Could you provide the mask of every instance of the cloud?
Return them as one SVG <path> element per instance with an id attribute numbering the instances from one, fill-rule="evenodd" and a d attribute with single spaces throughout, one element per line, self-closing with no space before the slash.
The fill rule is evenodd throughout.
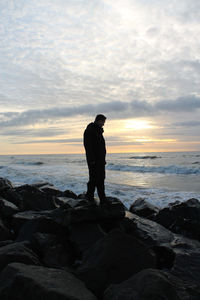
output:
<path id="1" fill-rule="evenodd" d="M 28 110 L 20 113 L 12 112 L 2 113 L 2 119 L 7 119 L 0 122 L 1 128 L 11 127 L 15 126 L 18 127 L 30 125 L 34 125 L 40 123 L 44 123 L 48 124 L 56 120 L 62 120 L 71 117 L 79 115 L 80 116 L 85 115 L 90 116 L 94 116 L 95 114 L 102 113 L 106 114 L 115 119 L 120 118 L 135 118 L 145 116 L 149 116 L 162 114 L 168 112 L 172 114 L 177 112 L 182 113 L 194 112 L 200 109 L 200 98 L 195 96 L 189 96 L 187 97 L 181 97 L 174 100 L 167 100 L 159 101 L 154 104 L 146 101 L 141 101 L 137 100 L 130 102 L 113 101 L 94 105 L 89 104 L 85 104 L 78 106 L 77 105 L 68 107 L 56 107 L 48 109 L 38 110 Z"/>
<path id="2" fill-rule="evenodd" d="M 196 127 L 200 126 L 200 121 L 187 121 L 183 122 L 176 122 L 172 124 L 172 126 L 185 127 Z"/>

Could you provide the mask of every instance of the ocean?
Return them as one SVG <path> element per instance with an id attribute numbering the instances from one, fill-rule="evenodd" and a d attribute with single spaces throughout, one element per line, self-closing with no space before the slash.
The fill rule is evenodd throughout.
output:
<path id="1" fill-rule="evenodd" d="M 107 154 L 106 175 L 105 188 L 106 186 L 106 195 L 119 198 L 128 208 L 136 199 L 141 198 L 145 199 L 158 207 L 164 207 L 173 202 L 178 201 L 184 201 L 193 197 L 200 200 L 200 152 L 156 152 L 152 153 L 129 153 Z M 16 186 L 41 182 L 48 182 L 52 184 L 57 188 L 63 191 L 67 189 L 71 190 L 77 194 L 85 192 L 88 179 L 88 170 L 84 154 L 59 154 L 55 155 L 10 155 L 0 156 L 0 177 L 7 178 Z"/>

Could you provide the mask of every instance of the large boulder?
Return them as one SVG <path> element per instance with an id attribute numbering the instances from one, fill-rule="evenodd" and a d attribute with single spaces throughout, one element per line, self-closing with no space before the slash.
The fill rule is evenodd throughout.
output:
<path id="1" fill-rule="evenodd" d="M 130 212 L 138 215 L 139 216 L 148 218 L 149 217 L 158 213 L 159 209 L 155 206 L 148 202 L 144 199 L 143 198 L 139 198 L 131 205 L 129 210 Z"/>
<path id="2" fill-rule="evenodd" d="M 119 230 L 115 230 L 107 234 L 107 236 L 100 240 L 91 247 L 85 255 L 81 264 L 77 271 L 79 278 L 84 281 L 86 285 L 93 293 L 99 297 L 110 284 L 115 283 L 119 283 L 127 279 L 134 274 L 146 268 L 155 268 L 156 264 L 155 256 L 143 243 Z"/>
<path id="3" fill-rule="evenodd" d="M 160 299 L 167 300 L 200 300 L 200 290 L 198 286 L 186 283 L 182 281 L 178 278 L 166 272 L 158 270 L 152 269 L 146 269 L 129 278 L 129 279 L 119 284 L 112 285 L 105 291 L 103 300 L 106 300 L 162 300 Z"/>
<path id="4" fill-rule="evenodd" d="M 0 177 L 0 192 L 7 189 L 12 189 L 13 187 L 12 182 L 7 179 Z"/>
<path id="5" fill-rule="evenodd" d="M 157 246 L 169 244 L 174 238 L 174 234 L 161 225 L 151 220 L 144 218 L 132 213 L 128 212 L 126 212 L 126 216 L 121 222 L 121 227 L 129 234 L 141 240 L 150 246 Z"/>
<path id="6" fill-rule="evenodd" d="M 185 235 L 191 238 L 193 238 L 200 239 L 200 233 L 199 229 L 200 225 L 200 201 L 196 199 L 192 198 L 184 202 L 173 205 L 171 205 L 159 211 L 159 213 L 155 216 L 154 220 L 165 227 L 176 233 L 184 234 Z"/>
<path id="7" fill-rule="evenodd" d="M 35 219 L 40 219 L 40 218 L 45 216 L 48 217 L 51 213 L 51 211 L 33 211 L 29 210 L 31 211 L 26 211 L 17 213 L 12 216 L 12 227 L 14 232 L 17 233 L 18 233 L 23 225 L 28 221 L 37 220 Z"/>
<path id="8" fill-rule="evenodd" d="M 53 196 L 47 194 L 40 189 L 36 187 L 29 185 L 26 185 L 16 188 L 17 194 L 18 192 L 21 196 L 23 200 L 23 210 L 36 210 L 34 211 L 48 210 L 55 209 L 56 207 L 54 201 L 54 197 L 51 197 Z"/>
<path id="9" fill-rule="evenodd" d="M 17 192 L 15 188 L 10 188 L 8 189 L 0 190 L 0 196 L 6 200 L 12 203 L 17 206 L 20 210 L 23 209 L 23 200 L 21 195 Z"/>
<path id="10" fill-rule="evenodd" d="M 86 205 L 82 206 L 78 206 L 67 210 L 65 215 L 64 216 L 63 223 L 66 227 L 70 224 L 85 222 L 96 222 L 111 219 L 120 219 L 124 218 L 125 214 L 125 211 L 124 206 L 119 203 L 111 202 L 110 205 L 103 207 L 105 206 L 99 206 L 91 204 Z"/>
<path id="11" fill-rule="evenodd" d="M 83 283 L 72 274 L 63 270 L 61 270 L 36 266 L 30 266 L 19 263 L 12 263 L 6 267 L 0 275 L 0 298 L 6 300 L 36 300 L 34 299 L 41 300 L 96 300 L 95 296 L 91 292 L 87 290 Z"/>
<path id="12" fill-rule="evenodd" d="M 14 262 L 19 262 L 27 264 L 35 265 L 39 265 L 41 264 L 36 254 L 28 247 L 27 247 L 25 243 L 14 243 L 4 246 L 0 247 L 0 271 L 4 269 L 7 265 L 8 264 Z"/>
<path id="13" fill-rule="evenodd" d="M 74 247 L 75 250 L 78 256 L 82 256 L 85 251 L 86 251 L 94 244 L 99 240 L 105 237 L 105 233 L 102 229 L 99 224 L 95 223 L 90 223 L 86 222 L 88 223 L 77 223 L 70 225 L 68 229 L 69 233 L 69 238 Z"/>
<path id="14" fill-rule="evenodd" d="M 17 213 L 18 211 L 19 213 L 19 208 L 14 204 L 13 203 L 2 198 L 0 198 L 0 213 L 1 217 L 6 218 L 8 218 L 12 216 L 12 215 Z"/>
<path id="15" fill-rule="evenodd" d="M 200 255 L 200 242 L 198 241 L 187 238 L 180 235 L 174 235 L 174 239 L 170 244 L 170 246 L 174 253 L 175 253 L 175 257 L 173 265 L 170 272 L 174 275 L 188 282 L 193 282 L 199 283 L 200 281 L 200 259 L 199 261 Z"/>
<path id="16" fill-rule="evenodd" d="M 64 269 L 72 266 L 75 258 L 74 257 L 74 253 L 73 248 L 67 239 L 63 237 L 63 238 L 56 235 L 44 233 L 36 232 L 32 237 L 31 241 L 31 245 L 34 250 L 38 255 L 44 266 L 55 268 L 64 268 Z"/>
<path id="17" fill-rule="evenodd" d="M 9 230 L 4 224 L 2 220 L 0 218 L 0 241 L 3 241 L 8 240 L 12 238 L 11 234 Z"/>
<path id="18" fill-rule="evenodd" d="M 30 240 L 31 239 L 33 234 L 37 232 L 45 233 L 54 234 L 59 236 L 65 234 L 66 236 L 65 228 L 55 222 L 50 218 L 45 216 L 41 216 L 41 217 L 28 221 L 25 223 L 24 223 L 19 232 L 17 237 L 17 241 L 21 241 Z"/>

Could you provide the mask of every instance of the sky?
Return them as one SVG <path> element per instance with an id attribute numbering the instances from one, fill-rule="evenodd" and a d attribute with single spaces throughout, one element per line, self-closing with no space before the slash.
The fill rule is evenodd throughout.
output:
<path id="1" fill-rule="evenodd" d="M 82 142 L 83 132 L 89 122 L 93 122 L 96 114 L 105 114 L 107 118 L 104 131 L 108 152 L 200 151 L 200 4 L 200 0 L 50 0 L 5 0 L 0 2 L 0 154 L 84 153 Z"/>

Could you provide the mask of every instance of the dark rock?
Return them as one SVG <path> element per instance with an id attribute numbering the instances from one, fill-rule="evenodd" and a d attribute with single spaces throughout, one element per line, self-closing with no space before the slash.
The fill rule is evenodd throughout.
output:
<path id="1" fill-rule="evenodd" d="M 67 208 L 67 206 L 71 208 L 79 206 L 87 205 L 88 203 L 88 201 L 84 199 L 78 199 L 77 197 L 77 199 L 65 197 L 56 197 L 55 202 L 57 206 L 61 206 L 65 205 Z"/>
<path id="2" fill-rule="evenodd" d="M 13 243 L 13 240 L 7 240 L 3 241 L 0 241 L 0 247 L 8 245 Z"/>
<path id="3" fill-rule="evenodd" d="M 50 218 L 45 216 L 41 216 L 40 218 L 34 219 L 26 222 L 21 228 L 18 234 L 17 241 L 21 241 L 30 240 L 35 232 L 47 233 L 52 234 L 60 235 L 64 233 L 66 234 L 66 232 L 64 230 L 64 227 L 56 223 Z"/>
<path id="4" fill-rule="evenodd" d="M 115 299 L 124 300 L 180 300 L 200 300 L 200 290 L 198 286 L 189 284 L 182 281 L 178 278 L 169 274 L 169 273 L 153 269 L 146 269 L 148 270 L 143 270 L 122 283 L 118 284 L 112 285 L 105 291 L 103 300 L 117 300 Z"/>
<path id="5" fill-rule="evenodd" d="M 64 193 L 61 191 L 57 189 L 53 186 L 45 185 L 46 186 L 42 186 L 40 189 L 40 190 L 49 196 L 53 197 L 54 196 L 58 197 L 62 197 Z"/>
<path id="6" fill-rule="evenodd" d="M 0 241 L 4 241 L 7 240 L 12 239 L 12 238 L 11 234 L 9 230 L 4 224 L 0 218 Z"/>
<path id="7" fill-rule="evenodd" d="M 86 288 L 83 283 L 70 273 L 62 270 L 55 269 L 36 266 L 28 266 L 23 264 L 17 263 L 12 263 L 4 269 L 0 276 L 0 295 L 1 299 L 8 300 L 28 300 L 26 299 L 33 300 L 77 300 L 96 300 L 95 296 L 89 291 Z"/>
<path id="8" fill-rule="evenodd" d="M 200 204 L 199 200 L 193 198 L 179 204 L 172 205 L 159 211 L 154 220 L 169 229 L 172 230 L 177 233 L 182 233 L 181 230 L 181 221 L 182 219 L 182 224 L 184 224 L 184 220 L 190 220 L 198 222 L 200 226 Z M 179 224 L 179 226 L 175 226 L 176 223 Z M 178 223 L 177 223 L 177 219 L 179 220 Z M 183 232 L 184 234 L 184 230 L 183 228 Z M 189 227 L 188 230 L 189 232 Z M 192 232 L 192 227 L 191 230 Z"/>
<path id="9" fill-rule="evenodd" d="M 66 197 L 70 198 L 77 199 L 78 197 L 73 191 L 69 190 L 65 190 L 63 193 L 63 196 Z"/>
<path id="10" fill-rule="evenodd" d="M 14 189 L 3 189 L 5 190 L 0 190 L 0 196 L 10 202 L 17 206 L 20 210 L 23 208 L 23 201 L 21 195 Z"/>
<path id="11" fill-rule="evenodd" d="M 31 244 L 34 251 L 38 254 L 42 261 L 45 266 L 55 268 L 62 268 L 71 267 L 73 263 L 75 258 L 74 259 L 73 249 L 67 240 L 56 235 L 49 234 L 36 232 L 33 236 L 31 240 Z"/>
<path id="12" fill-rule="evenodd" d="M 126 218 L 124 218 L 121 222 L 121 227 L 129 234 L 141 240 L 146 244 L 150 246 L 159 246 L 163 245 L 168 244 L 173 241 L 174 237 L 174 234 L 159 224 L 151 220 L 143 218 L 129 212 L 126 212 Z"/>
<path id="13" fill-rule="evenodd" d="M 139 198 L 131 205 L 129 210 L 133 213 L 138 215 L 139 216 L 143 217 L 147 217 L 147 218 L 155 214 L 159 211 L 157 207 L 148 202 L 144 199 L 143 198 Z"/>
<path id="14" fill-rule="evenodd" d="M 15 233 L 18 233 L 25 222 L 29 221 L 41 218 L 41 217 L 46 216 L 48 217 L 50 215 L 51 211 L 47 211 L 49 210 L 45 211 L 30 211 L 20 212 L 14 215 L 13 214 L 12 221 L 12 226 Z"/>
<path id="15" fill-rule="evenodd" d="M 154 268 L 156 265 L 154 254 L 141 242 L 134 238 L 118 230 L 108 233 L 106 237 L 100 240 L 92 246 L 84 257 L 83 261 L 80 267 L 78 268 L 77 273 L 80 279 L 84 281 L 86 285 L 95 295 L 100 296 L 109 285 L 113 283 L 119 283 L 127 279 L 134 274 L 145 268 Z"/>
<path id="16" fill-rule="evenodd" d="M 72 209 L 67 210 L 63 220 L 63 225 L 67 226 L 70 224 L 78 223 L 88 221 L 86 222 L 91 222 L 96 221 L 96 222 L 104 220 L 113 219 L 119 219 L 124 218 L 125 212 L 124 207 L 120 206 L 122 205 L 118 203 L 112 203 L 108 206 L 98 206 L 91 204 L 88 205 L 75 207 Z"/>
<path id="17" fill-rule="evenodd" d="M 19 262 L 27 264 L 36 265 L 40 265 L 39 259 L 35 253 L 23 243 L 14 243 L 4 246 L 0 247 L 0 271 L 4 269 L 7 265 L 8 264 L 14 262 Z"/>
<path id="18" fill-rule="evenodd" d="M 176 217 L 178 218 L 174 221 L 170 227 L 170 230 L 176 233 L 179 233 L 183 235 L 192 239 L 195 239 L 200 241 L 200 222 L 195 220 L 192 220 L 180 217 Z"/>
<path id="19" fill-rule="evenodd" d="M 175 254 L 175 257 L 172 269 L 171 268 L 171 273 L 185 281 L 190 282 L 195 282 L 199 285 L 200 279 L 200 259 L 199 261 L 200 253 L 200 243 L 197 241 L 190 239 L 187 238 L 180 235 L 174 235 L 174 239 L 170 244 L 171 248 Z"/>
<path id="20" fill-rule="evenodd" d="M 23 201 L 23 210 L 36 210 L 34 211 L 48 210 L 55 209 L 56 207 L 53 198 L 50 196 L 49 196 L 42 191 L 38 188 L 30 185 L 26 185 L 18 188 L 17 191 L 22 197 Z"/>
<path id="21" fill-rule="evenodd" d="M 0 215 L 5 218 L 10 217 L 14 214 L 17 214 L 15 213 L 19 212 L 19 208 L 14 204 L 2 198 L 0 198 Z"/>
<path id="22" fill-rule="evenodd" d="M 68 231 L 69 229 L 69 238 L 72 243 L 73 243 L 74 247 L 75 250 L 78 256 L 82 256 L 85 251 L 86 251 L 94 244 L 99 240 L 104 237 L 105 237 L 105 233 L 101 228 L 99 224 L 93 223 L 77 223 L 69 226 Z"/>
<path id="23" fill-rule="evenodd" d="M 0 191 L 7 189 L 9 189 L 13 188 L 13 186 L 11 182 L 7 179 L 0 177 Z"/>

